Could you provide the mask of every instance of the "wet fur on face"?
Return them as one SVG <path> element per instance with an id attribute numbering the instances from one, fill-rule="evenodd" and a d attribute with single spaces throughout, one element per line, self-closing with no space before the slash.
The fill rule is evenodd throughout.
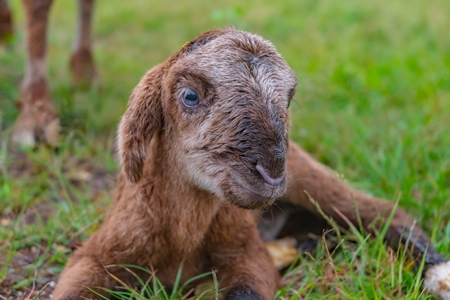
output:
<path id="1" fill-rule="evenodd" d="M 297 82 L 295 75 L 271 44 L 258 36 L 230 29 L 206 34 L 188 44 L 166 63 L 164 71 L 159 75 L 166 84 L 160 90 L 156 102 L 152 107 L 159 116 L 150 116 L 157 119 L 157 126 L 164 144 L 171 145 L 165 150 L 176 153 L 173 156 L 188 182 L 214 194 L 223 200 L 244 208 L 257 208 L 269 205 L 286 191 L 286 153 L 288 134 L 288 106 Z M 148 139 L 140 139 L 131 146 L 121 146 L 122 162 L 126 170 L 128 165 L 138 164 L 131 172 L 127 172 L 132 181 L 138 181 Z M 194 92 L 198 97 L 198 104 L 193 107 L 185 104 L 182 99 L 190 92 Z M 118 138 L 129 133 L 124 116 Z M 136 150 L 141 148 L 141 153 L 135 157 L 135 161 L 130 161 L 125 154 Z M 276 184 L 269 184 L 272 178 L 279 179 Z"/>

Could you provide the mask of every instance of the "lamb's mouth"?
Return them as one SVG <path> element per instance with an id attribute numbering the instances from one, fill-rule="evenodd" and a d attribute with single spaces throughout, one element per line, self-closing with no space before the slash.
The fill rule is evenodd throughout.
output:
<path id="1" fill-rule="evenodd" d="M 260 193 L 251 188 L 242 180 L 235 178 L 231 178 L 232 186 L 227 193 L 227 197 L 230 202 L 239 207 L 247 209 L 258 209 L 266 207 L 272 204 L 275 200 L 283 195 L 285 189 L 278 189 L 270 193 L 270 195 Z"/>

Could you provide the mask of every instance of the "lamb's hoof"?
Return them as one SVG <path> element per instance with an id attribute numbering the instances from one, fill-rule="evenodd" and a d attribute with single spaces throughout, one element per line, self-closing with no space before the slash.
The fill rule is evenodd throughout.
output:
<path id="1" fill-rule="evenodd" d="M 450 300 L 450 261 L 445 262 L 428 267 L 425 273 L 424 286 L 427 290 L 445 300 Z"/>
<path id="2" fill-rule="evenodd" d="M 40 143 L 46 144 L 52 147 L 56 147 L 59 145 L 60 135 L 60 129 L 59 120 L 54 112 L 52 108 L 48 110 L 42 110 L 42 107 L 37 107 L 23 108 L 13 128 L 12 139 L 13 143 L 26 147 L 33 147 Z"/>
<path id="3" fill-rule="evenodd" d="M 248 288 L 244 287 L 236 287 L 227 294 L 225 298 L 227 300 L 262 300 L 262 298 L 259 294 L 252 290 Z"/>

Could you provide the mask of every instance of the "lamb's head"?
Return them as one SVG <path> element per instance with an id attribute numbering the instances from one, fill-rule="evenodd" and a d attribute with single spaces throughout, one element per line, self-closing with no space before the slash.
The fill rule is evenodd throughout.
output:
<path id="1" fill-rule="evenodd" d="M 268 205 L 286 191 L 286 154 L 288 138 L 288 105 L 295 91 L 297 81 L 294 73 L 270 43 L 255 35 L 231 29 L 208 32 L 188 43 L 176 54 L 165 62 L 148 72 L 135 89 L 119 129 L 119 148 L 123 167 L 130 180 L 135 182 L 140 179 L 147 146 L 153 134 L 158 131 L 162 142 L 167 144 L 166 150 L 180 169 L 172 171 L 182 173 L 188 182 L 244 208 L 258 208 Z"/>

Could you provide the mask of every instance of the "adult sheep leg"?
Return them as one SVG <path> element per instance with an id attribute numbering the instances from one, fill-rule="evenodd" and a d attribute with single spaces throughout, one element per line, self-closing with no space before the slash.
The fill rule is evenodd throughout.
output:
<path id="1" fill-rule="evenodd" d="M 48 83 L 46 65 L 46 32 L 48 19 L 48 15 L 52 1 L 48 0 L 32 1 L 34 0 L 23 0 L 26 16 L 26 24 L 27 36 L 26 40 L 27 50 L 27 61 L 24 79 L 22 81 L 20 97 L 19 101 L 20 113 L 13 130 L 13 142 L 27 146 L 34 146 L 39 140 L 53 146 L 58 144 L 59 138 L 59 121 L 52 103 Z"/>
<path id="2" fill-rule="evenodd" d="M 435 265 L 440 266 L 447 264 L 448 268 L 445 272 L 450 275 L 450 265 L 433 247 L 430 240 L 412 218 L 403 209 L 394 207 L 394 203 L 373 197 L 354 189 L 341 180 L 324 166 L 317 162 L 307 153 L 290 140 L 287 158 L 288 180 L 287 200 L 294 204 L 301 206 L 317 214 L 317 209 L 311 200 L 315 201 L 326 215 L 330 216 L 343 227 L 348 227 L 347 222 L 340 216 L 343 215 L 353 224 L 357 226 L 359 220 L 367 231 L 375 233 L 385 225 L 385 221 L 394 213 L 385 238 L 395 249 L 401 244 L 407 245 L 419 264 L 423 256 L 427 267 L 426 278 Z M 443 284 L 450 288 L 450 279 L 444 280 Z M 439 290 L 432 291 L 442 296 Z"/>
<path id="3" fill-rule="evenodd" d="M 12 36 L 13 32 L 12 16 L 10 8 L 7 0 L 0 0 L 0 44 L 8 39 L 8 37 Z"/>
<path id="4" fill-rule="evenodd" d="M 96 77 L 96 70 L 92 53 L 92 17 L 94 5 L 94 0 L 78 0 L 78 6 L 79 10 L 78 15 L 78 21 L 77 30 L 70 62 L 70 66 L 72 74 L 72 81 L 74 85 L 84 85 L 88 86 L 92 84 Z"/>

